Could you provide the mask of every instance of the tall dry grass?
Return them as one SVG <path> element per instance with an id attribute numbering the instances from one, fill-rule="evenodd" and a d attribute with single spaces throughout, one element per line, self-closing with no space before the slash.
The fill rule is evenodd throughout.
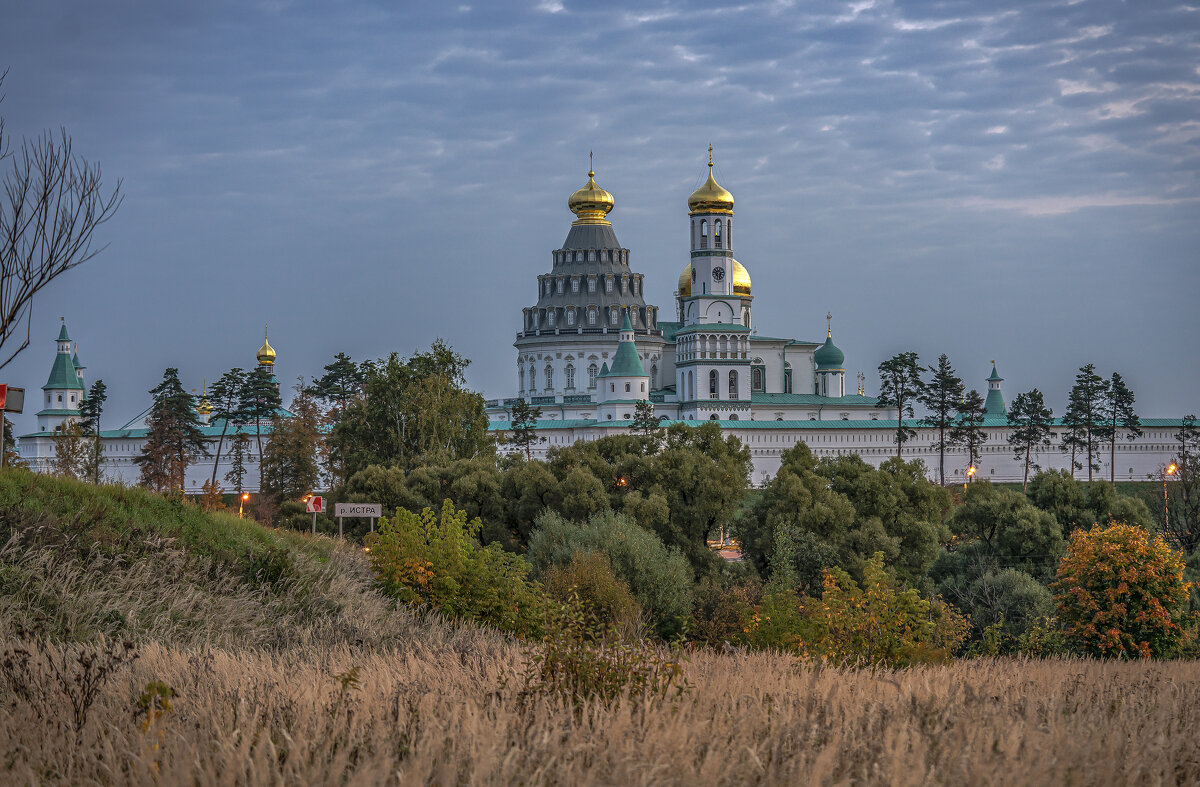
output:
<path id="1" fill-rule="evenodd" d="M 695 653 L 687 669 L 694 689 L 676 703 L 625 703 L 611 709 L 589 706 L 581 716 L 546 702 L 519 703 L 512 677 L 523 665 L 518 647 L 460 628 L 455 635 L 380 652 L 354 647 L 298 646 L 273 652 L 144 645 L 139 659 L 108 682 L 81 733 L 73 733 L 66 703 L 33 704 L 8 697 L 0 711 L 0 765 L 5 783 L 118 784 L 744 784 L 1180 784 L 1200 782 L 1200 674 L 1195 663 L 984 660 L 891 673 L 810 668 L 782 655 Z M 154 679 L 174 688 L 173 709 L 144 729 L 134 699 Z"/>

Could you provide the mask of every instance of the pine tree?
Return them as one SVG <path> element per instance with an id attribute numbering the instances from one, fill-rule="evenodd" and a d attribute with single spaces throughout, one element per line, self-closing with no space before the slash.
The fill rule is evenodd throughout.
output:
<path id="1" fill-rule="evenodd" d="M 1032 456 L 1040 449 L 1051 446 L 1052 410 L 1045 405 L 1043 394 L 1036 388 L 1028 392 L 1016 395 L 1008 414 L 1008 424 L 1013 430 L 1008 440 L 1019 460 L 1023 460 L 1024 468 L 1023 491 L 1027 488 Z M 1037 463 L 1031 464 L 1035 470 L 1040 469 Z"/>
<path id="2" fill-rule="evenodd" d="M 281 405 L 280 395 L 269 371 L 260 367 L 247 374 L 240 396 L 239 408 L 247 424 L 254 423 L 259 460 L 259 486 L 262 487 L 262 455 L 263 450 L 262 435 L 262 424 L 271 422 Z"/>
<path id="3" fill-rule="evenodd" d="M 945 485 L 945 475 L 944 462 L 946 448 L 954 444 L 948 437 L 954 424 L 956 408 L 963 395 L 964 383 L 950 364 L 945 353 L 939 356 L 937 366 L 929 366 L 928 371 L 933 375 L 919 397 L 920 402 L 930 411 L 930 415 L 920 420 L 922 425 L 937 429 L 937 440 L 931 445 L 939 452 L 939 477 L 941 485 Z"/>
<path id="4" fill-rule="evenodd" d="M 153 401 L 147 421 L 148 435 L 141 454 L 133 460 L 141 467 L 141 480 L 144 485 L 159 492 L 171 489 L 184 490 L 186 469 L 194 459 L 207 456 L 206 442 L 195 408 L 194 397 L 182 388 L 176 367 L 165 369 L 162 382 L 150 391 Z"/>
<path id="5" fill-rule="evenodd" d="M 1110 441 L 1110 482 L 1115 488 L 1115 448 L 1119 429 L 1124 429 L 1126 439 L 1132 441 L 1144 434 L 1134 407 L 1135 397 L 1119 373 L 1113 372 L 1107 387 L 1107 395 L 1104 402 L 1105 428 Z"/>
<path id="6" fill-rule="evenodd" d="M 213 385 L 211 391 L 211 400 L 214 408 L 209 421 L 220 420 L 223 424 L 214 461 L 212 476 L 209 483 L 213 487 L 217 485 L 216 476 L 225 438 L 231 424 L 237 429 L 246 424 L 246 418 L 241 408 L 242 402 L 242 393 L 245 386 L 246 374 L 241 368 L 234 367 L 223 374 Z"/>
<path id="7" fill-rule="evenodd" d="M 1174 481 L 1170 482 L 1171 500 L 1167 504 L 1165 469 L 1163 478 L 1164 488 L 1164 503 L 1168 506 L 1164 513 L 1164 535 L 1187 554 L 1192 556 L 1200 547 L 1200 432 L 1195 415 L 1189 414 L 1182 419 L 1181 427 L 1174 437 L 1178 444 Z"/>
<path id="8" fill-rule="evenodd" d="M 641 434 L 648 440 L 661 436 L 662 432 L 661 421 L 663 417 L 655 415 L 654 403 L 648 401 L 640 401 L 636 403 L 634 417 L 631 423 L 631 427 L 634 432 Z"/>
<path id="9" fill-rule="evenodd" d="M 84 477 L 92 483 L 99 485 L 101 478 L 101 469 L 103 462 L 103 444 L 101 436 L 100 420 L 107 397 L 105 383 L 98 378 L 90 388 L 86 397 L 80 405 L 81 425 L 86 441 L 81 469 Z"/>
<path id="10" fill-rule="evenodd" d="M 1081 453 L 1087 460 L 1089 484 L 1093 479 L 1093 472 L 1100 468 L 1095 459 L 1099 451 L 1099 447 L 1107 436 L 1107 427 L 1103 419 L 1104 404 L 1107 396 L 1108 386 L 1105 380 L 1095 373 L 1094 364 L 1088 364 L 1080 368 L 1069 395 L 1068 406 L 1063 419 L 1067 431 L 1063 445 L 1071 451 L 1073 468 L 1079 467 L 1076 457 Z"/>
<path id="11" fill-rule="evenodd" d="M 289 408 L 293 417 L 285 417 L 278 414 L 271 420 L 271 431 L 263 452 L 260 465 L 263 494 L 282 499 L 295 499 L 317 488 L 320 472 L 320 457 L 323 447 L 321 430 L 322 412 L 313 395 L 297 385 L 297 394 Z"/>
<path id="12" fill-rule="evenodd" d="M 951 440 L 956 444 L 962 445 L 968 450 L 968 466 L 976 466 L 981 452 L 980 448 L 988 437 L 982 428 L 986 414 L 984 397 L 976 390 L 971 389 L 956 407 L 956 416 L 954 425 L 951 431 Z"/>
<path id="13" fill-rule="evenodd" d="M 16 448 L 13 423 L 0 412 L 0 451 L 3 455 L 3 461 L 0 461 L 0 468 L 17 466 L 21 464 Z"/>
<path id="14" fill-rule="evenodd" d="M 895 435 L 897 446 L 897 459 L 901 458 L 903 444 L 916 435 L 916 431 L 904 424 L 904 417 L 914 418 L 914 404 L 925 389 L 921 378 L 918 355 L 914 352 L 904 352 L 894 356 L 878 366 L 880 377 L 880 394 L 878 398 L 878 406 L 882 408 L 894 408 L 897 412 L 897 429 Z"/>
<path id="15" fill-rule="evenodd" d="M 331 363 L 324 366 L 325 374 L 313 381 L 308 390 L 312 395 L 335 404 L 339 415 L 344 412 L 347 405 L 352 398 L 360 393 L 365 376 L 364 371 L 345 354 L 338 352 Z"/>
<path id="16" fill-rule="evenodd" d="M 519 399 L 511 406 L 511 432 L 510 442 L 525 453 L 528 462 L 532 459 L 531 445 L 544 440 L 536 434 L 536 424 L 542 413 L 541 408 L 532 406 L 523 399 Z"/>
<path id="17" fill-rule="evenodd" d="M 233 436 L 229 453 L 231 469 L 225 476 L 225 480 L 230 483 L 239 498 L 244 490 L 244 481 L 246 473 L 245 459 L 249 444 L 249 436 L 239 431 Z"/>

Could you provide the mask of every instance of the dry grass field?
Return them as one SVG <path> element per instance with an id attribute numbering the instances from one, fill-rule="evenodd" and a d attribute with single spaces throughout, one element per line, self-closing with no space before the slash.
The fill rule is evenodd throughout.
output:
<path id="1" fill-rule="evenodd" d="M 978 660 L 892 672 L 818 669 L 779 654 L 697 651 L 684 664 L 691 689 L 674 702 L 626 701 L 612 708 L 588 706 L 579 714 L 545 700 L 519 700 L 525 656 L 520 645 L 491 632 L 399 608 L 376 592 L 361 552 L 163 503 L 141 492 L 114 489 L 100 493 L 63 482 L 37 480 L 0 473 L 0 784 L 243 784 L 687 784 L 1200 784 L 1200 665 L 1194 662 L 1139 662 Z M 131 641 L 139 654 L 101 683 L 82 723 L 70 698 L 81 695 L 79 656 L 94 653 L 102 635 Z M 148 713 L 138 698 L 155 681 L 173 689 L 169 711 Z M 16 633 L 29 628 L 42 638 L 34 648 Z"/>
<path id="2" fill-rule="evenodd" d="M 0 713 L 0 737 L 7 783 L 118 784 L 852 784 L 1193 784 L 1200 781 L 1200 672 L 1193 663 L 1108 663 L 1072 660 L 1034 662 L 985 660 L 892 673 L 811 669 L 779 655 L 695 653 L 687 667 L 694 689 L 678 702 L 587 708 L 581 717 L 547 703 L 518 704 L 510 675 L 521 669 L 519 650 L 482 633 L 447 628 L 390 651 L 366 651 L 353 647 L 297 647 L 275 652 L 143 645 L 141 656 L 106 685 L 81 733 L 75 734 L 66 702 L 8 703 Z M 172 710 L 145 727 L 134 698 L 153 679 L 175 689 Z M 358 667 L 357 681 L 340 678 Z"/>

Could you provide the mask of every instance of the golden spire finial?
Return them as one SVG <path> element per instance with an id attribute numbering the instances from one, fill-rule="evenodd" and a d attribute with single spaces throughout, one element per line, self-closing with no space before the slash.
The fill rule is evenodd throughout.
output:
<path id="1" fill-rule="evenodd" d="M 713 148 L 710 142 L 708 149 L 708 165 L 710 169 L 713 167 L 713 161 L 712 154 Z"/>
<path id="2" fill-rule="evenodd" d="M 594 174 L 593 157 L 593 151 L 589 149 L 589 178 L 593 178 L 595 173 Z"/>
<path id="3" fill-rule="evenodd" d="M 831 312 L 827 312 L 827 338 L 831 338 L 831 324 L 832 316 Z"/>

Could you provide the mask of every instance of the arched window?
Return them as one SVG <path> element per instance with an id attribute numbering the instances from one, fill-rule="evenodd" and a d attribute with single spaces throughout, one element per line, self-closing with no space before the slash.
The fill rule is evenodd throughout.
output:
<path id="1" fill-rule="evenodd" d="M 700 227 L 700 248 L 705 250 L 708 246 L 708 224 L 707 220 L 702 220 Z"/>
<path id="2" fill-rule="evenodd" d="M 589 308 L 587 315 L 587 321 L 589 326 L 594 326 L 596 323 L 596 310 L 593 308 Z"/>
<path id="3" fill-rule="evenodd" d="M 523 367 L 519 367 L 519 391 L 523 392 L 525 383 L 525 373 Z"/>
<path id="4" fill-rule="evenodd" d="M 756 391 L 763 391 L 763 368 L 755 367 L 752 371 L 752 388 Z"/>
<path id="5" fill-rule="evenodd" d="M 732 249 L 732 221 L 727 219 L 727 228 L 726 239 L 728 248 Z"/>
<path id="6" fill-rule="evenodd" d="M 714 224 L 714 248 L 718 249 L 722 248 L 722 234 L 721 236 L 722 221 L 718 220 Z"/>
<path id="7" fill-rule="evenodd" d="M 712 413 L 714 414 L 711 414 L 709 420 L 715 421 L 718 420 L 718 416 L 716 413 Z"/>
<path id="8" fill-rule="evenodd" d="M 613 289 L 613 277 L 609 276 L 605 278 L 605 290 L 607 293 L 611 293 Z"/>
<path id="9" fill-rule="evenodd" d="M 619 317 L 619 307 L 610 307 L 610 321 L 612 326 L 617 326 Z"/>
<path id="10" fill-rule="evenodd" d="M 545 387 L 548 391 L 553 389 L 553 369 L 551 365 L 547 364 L 544 370 L 545 376 Z"/>
<path id="11" fill-rule="evenodd" d="M 656 384 L 658 372 L 658 368 L 656 364 L 652 364 L 650 377 L 652 386 Z"/>
<path id="12" fill-rule="evenodd" d="M 729 370 L 728 381 L 729 399 L 738 399 L 738 376 L 736 370 Z"/>
<path id="13" fill-rule="evenodd" d="M 718 397 L 719 375 L 716 370 L 711 370 L 709 377 L 709 389 L 710 398 L 714 399 Z"/>
<path id="14" fill-rule="evenodd" d="M 625 383 L 625 392 L 627 393 L 631 392 L 631 384 L 629 383 Z"/>
<path id="15" fill-rule="evenodd" d="M 575 369 L 572 364 L 568 364 L 565 368 L 566 389 L 574 389 L 575 385 Z"/>
<path id="16" fill-rule="evenodd" d="M 548 327 L 553 328 L 555 325 L 555 310 L 550 308 L 547 312 L 547 323 Z"/>
<path id="17" fill-rule="evenodd" d="M 575 326 L 575 310 L 571 309 L 567 311 L 567 322 L 568 326 Z"/>
<path id="18" fill-rule="evenodd" d="M 572 293 L 579 293 L 579 281 L 580 281 L 578 277 L 572 277 Z"/>
<path id="19" fill-rule="evenodd" d="M 736 414 L 731 414 L 729 418 L 729 420 L 730 420 L 734 421 L 739 420 L 739 416 Z"/>
<path id="20" fill-rule="evenodd" d="M 594 293 L 596 289 L 596 281 L 594 277 L 590 277 L 588 280 L 588 293 Z"/>
<path id="21" fill-rule="evenodd" d="M 596 383 L 596 379 L 598 372 L 597 364 L 593 363 L 589 365 L 587 370 L 588 374 L 588 384 L 589 388 L 595 388 Z"/>

